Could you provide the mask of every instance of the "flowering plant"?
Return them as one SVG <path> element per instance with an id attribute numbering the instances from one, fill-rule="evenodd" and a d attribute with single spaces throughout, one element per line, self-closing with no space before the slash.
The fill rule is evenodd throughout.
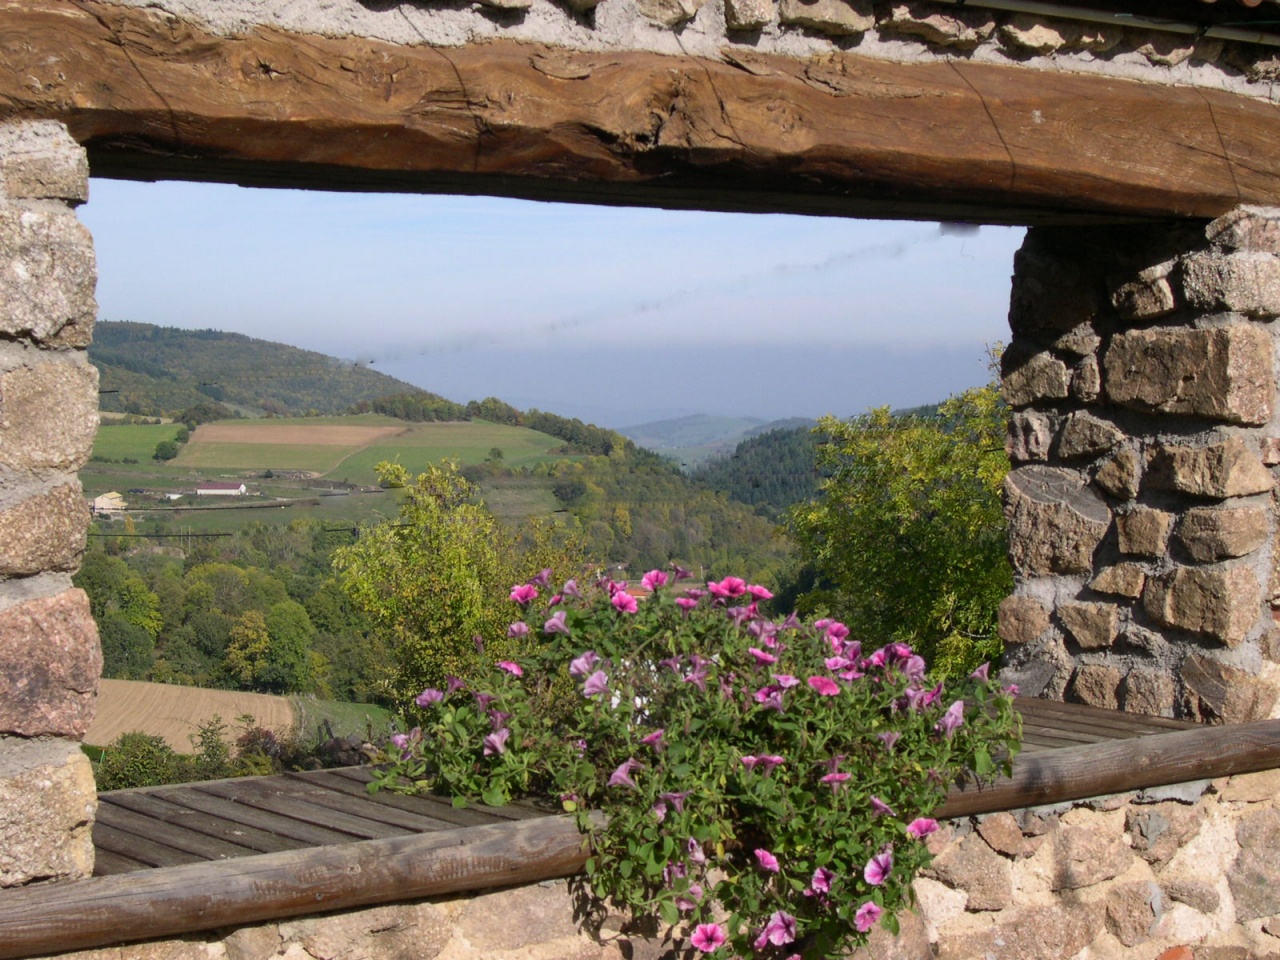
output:
<path id="1" fill-rule="evenodd" d="M 1010 696 L 981 669 L 953 687 L 929 681 L 924 661 L 903 643 L 866 651 L 839 621 L 768 620 L 758 608 L 770 592 L 734 577 L 683 590 L 675 583 L 687 573 L 648 572 L 637 589 L 604 579 L 586 589 L 571 580 L 550 597 L 550 570 L 512 589 L 511 600 L 519 614 L 508 635 L 541 640 L 482 676 L 425 691 L 416 699 L 421 724 L 397 738 L 377 784 L 393 788 L 429 788 L 494 805 L 528 794 L 556 797 L 588 837 L 587 879 L 594 896 L 636 912 L 657 913 L 687 949 L 712 956 L 841 956 L 880 922 L 895 931 L 894 913 L 909 902 L 911 877 L 931 858 L 924 840 L 938 825 L 929 815 L 956 779 L 1007 770 L 1017 746 L 1018 721 Z"/>

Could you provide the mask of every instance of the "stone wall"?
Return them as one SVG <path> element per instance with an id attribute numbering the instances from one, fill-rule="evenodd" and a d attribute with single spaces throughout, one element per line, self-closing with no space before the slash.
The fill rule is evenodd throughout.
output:
<path id="1" fill-rule="evenodd" d="M 95 317 L 95 268 L 91 239 L 71 209 L 87 198 L 87 164 L 83 151 L 57 122 L 0 123 L 0 888 L 38 880 L 82 877 L 91 873 L 93 857 L 90 828 L 97 797 L 89 762 L 78 746 L 93 715 L 101 661 L 97 633 L 85 594 L 70 584 L 84 548 L 89 516 L 76 473 L 89 456 L 97 421 L 97 373 L 85 357 Z"/>
<path id="2" fill-rule="evenodd" d="M 915 883 L 917 910 L 903 917 L 898 937 L 878 929 L 860 960 L 1193 960 L 1280 960 L 1280 870 L 1273 853 L 1280 848 L 1280 770 L 1048 807 L 951 821 L 930 839 L 937 859 Z M 394 905 L 282 921 L 204 935 L 62 955 L 75 960 L 449 960 L 675 960 L 672 944 L 626 929 L 617 917 L 607 919 L 598 938 L 577 929 L 571 896 L 562 881 L 476 895 Z"/>
<path id="3" fill-rule="evenodd" d="M 1271 613 L 1280 589 L 1273 539 L 1276 531 L 1275 472 L 1280 461 L 1280 412 L 1276 408 L 1277 323 L 1280 298 L 1280 210 L 1241 208 L 1211 224 L 1099 229 L 1034 228 L 1016 257 L 1010 316 L 1013 339 L 1003 358 L 1003 393 L 1014 411 L 1007 448 L 1014 466 L 1005 486 L 1016 591 L 1000 609 L 1000 631 L 1007 646 L 1005 674 L 1025 695 L 1073 699 L 1101 707 L 1218 722 L 1235 722 L 1272 717 L 1280 688 L 1280 644 Z"/>

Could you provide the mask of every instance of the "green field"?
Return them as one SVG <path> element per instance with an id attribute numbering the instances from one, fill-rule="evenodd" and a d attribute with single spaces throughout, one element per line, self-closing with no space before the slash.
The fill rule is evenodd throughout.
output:
<path id="1" fill-rule="evenodd" d="M 117 425 L 104 423 L 99 426 L 93 448 L 93 456 L 119 461 L 128 458 L 138 460 L 140 464 L 151 464 L 157 443 L 167 440 L 173 440 L 183 427 L 179 424 L 145 425 Z"/>
<path id="2" fill-rule="evenodd" d="M 337 737 L 353 735 L 377 737 L 392 731 L 394 716 L 390 710 L 376 705 L 320 700 L 304 696 L 290 697 L 296 719 L 295 725 L 301 735 L 308 737 L 315 736 L 326 720 Z"/>

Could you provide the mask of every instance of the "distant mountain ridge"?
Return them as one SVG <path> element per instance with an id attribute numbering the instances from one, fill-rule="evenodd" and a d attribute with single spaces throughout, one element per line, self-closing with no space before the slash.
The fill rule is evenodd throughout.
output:
<path id="1" fill-rule="evenodd" d="M 110 412 L 127 412 L 153 416 L 171 414 L 212 400 L 251 416 L 325 414 L 341 414 L 361 402 L 395 394 L 436 395 L 374 370 L 316 352 L 239 334 L 208 329 L 188 330 L 129 321 L 100 321 L 96 326 L 88 358 L 100 370 L 100 409 Z"/>
<path id="2" fill-rule="evenodd" d="M 752 417 L 731 417 L 697 414 L 652 422 L 623 428 L 618 431 L 642 447 L 678 460 L 686 467 L 730 452 L 743 440 L 777 429 L 811 428 L 817 421 L 805 418 L 789 418 L 784 420 L 770 421 Z"/>

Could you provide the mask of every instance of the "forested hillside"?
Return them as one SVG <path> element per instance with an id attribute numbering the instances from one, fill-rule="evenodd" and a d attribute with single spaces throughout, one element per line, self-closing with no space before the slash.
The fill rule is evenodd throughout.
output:
<path id="1" fill-rule="evenodd" d="M 382 373 L 312 351 L 216 330 L 188 330 L 131 322 L 98 322 L 88 356 L 101 373 L 101 410 L 163 417 L 212 400 L 250 415 L 295 415 L 342 413 L 361 402 L 392 394 L 418 395 L 438 401 L 442 399 Z"/>
<path id="2" fill-rule="evenodd" d="M 812 430 L 807 427 L 773 429 L 741 441 L 730 455 L 708 461 L 692 471 L 691 478 L 702 485 L 721 492 L 732 499 L 755 507 L 760 514 L 776 520 L 786 508 L 815 496 L 818 491 L 820 475 L 815 462 L 819 442 Z"/>

